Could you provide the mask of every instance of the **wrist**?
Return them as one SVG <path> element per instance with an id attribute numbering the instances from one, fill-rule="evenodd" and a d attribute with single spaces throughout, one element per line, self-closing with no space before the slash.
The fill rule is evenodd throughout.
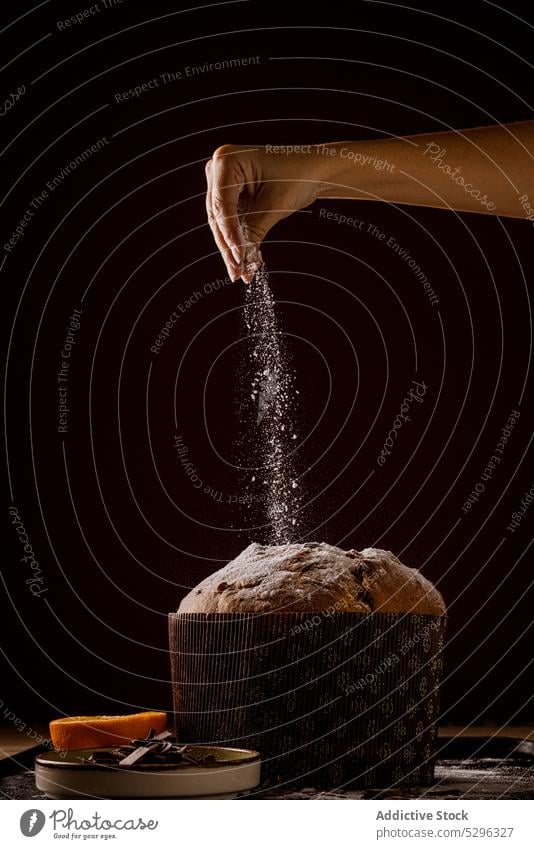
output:
<path id="1" fill-rule="evenodd" d="M 341 155 L 341 149 L 348 146 L 348 143 L 332 142 L 334 143 L 326 143 L 315 146 L 316 153 L 315 153 L 319 186 L 318 189 L 318 197 L 326 199 L 336 197 L 340 197 L 340 190 L 346 181 L 346 177 L 344 173 L 346 169 L 346 164 Z"/>
<path id="2" fill-rule="evenodd" d="M 329 143 L 323 146 L 325 150 L 321 157 L 322 158 L 320 198 L 330 198 L 379 199 L 384 191 L 385 184 L 389 182 L 396 169 L 392 156 L 394 152 L 390 139 L 375 141 L 343 142 Z"/>

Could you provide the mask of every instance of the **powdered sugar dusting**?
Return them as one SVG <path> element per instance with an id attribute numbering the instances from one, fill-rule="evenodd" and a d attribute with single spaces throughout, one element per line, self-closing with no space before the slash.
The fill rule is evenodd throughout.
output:
<path id="1" fill-rule="evenodd" d="M 300 501 L 295 471 L 290 455 L 295 444 L 294 407 L 296 395 L 293 375 L 288 366 L 286 353 L 275 310 L 275 303 L 269 282 L 269 276 L 265 265 L 261 264 L 256 270 L 250 282 L 245 288 L 245 320 L 251 343 L 246 384 L 250 381 L 250 398 L 255 410 L 254 424 L 253 449 L 261 470 L 249 479 L 248 488 L 253 501 L 256 489 L 261 488 L 265 494 L 265 517 L 270 527 L 268 542 L 275 544 L 288 543 L 298 535 L 297 514 Z"/>
<path id="2" fill-rule="evenodd" d="M 377 613 L 413 613 L 441 615 L 446 612 L 444 601 L 437 589 L 415 569 L 405 566 L 389 551 L 373 548 L 347 551 L 325 543 L 309 542 L 278 545 L 251 544 L 235 559 L 197 585 L 181 602 L 179 612 L 205 613 L 268 612 L 286 610 Z"/>

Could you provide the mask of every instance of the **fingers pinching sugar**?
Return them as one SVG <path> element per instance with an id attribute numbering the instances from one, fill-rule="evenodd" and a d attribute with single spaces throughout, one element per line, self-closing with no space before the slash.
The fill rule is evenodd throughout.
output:
<path id="1" fill-rule="evenodd" d="M 238 210 L 239 196 L 243 185 L 239 182 L 232 158 L 234 152 L 230 144 L 217 149 L 213 155 L 211 173 L 211 200 L 212 214 L 217 223 L 227 248 L 231 251 L 235 264 L 239 265 L 243 262 L 244 254 L 241 229 L 239 225 Z"/>
<path id="2" fill-rule="evenodd" d="M 263 263 L 263 257 L 257 245 L 251 242 L 244 242 L 245 252 L 243 264 L 243 268 L 241 276 L 244 282 L 248 284 L 252 282 L 254 276 Z"/>
<path id="3" fill-rule="evenodd" d="M 209 223 L 215 240 L 227 267 L 230 278 L 234 282 L 241 276 L 245 283 L 250 283 L 263 261 L 258 245 L 260 240 L 256 239 L 247 220 L 246 210 L 247 206 L 243 201 L 243 193 L 246 180 L 237 156 L 241 149 L 236 146 L 226 145 L 218 148 L 206 165 L 207 192 L 206 197 L 206 205 Z"/>
<path id="4" fill-rule="evenodd" d="M 212 200 L 213 190 L 213 160 L 209 160 L 206 164 L 206 170 L 205 168 L 207 182 L 206 207 L 209 224 L 217 246 L 227 267 L 229 277 L 234 282 L 240 277 L 241 271 L 241 263 L 236 261 L 225 240 L 220 230 L 218 220 L 214 213 Z"/>

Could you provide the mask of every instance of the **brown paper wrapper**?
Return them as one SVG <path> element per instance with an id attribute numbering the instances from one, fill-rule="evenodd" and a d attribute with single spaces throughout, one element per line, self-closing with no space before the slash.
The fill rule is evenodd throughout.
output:
<path id="1" fill-rule="evenodd" d="M 255 749 L 262 755 L 262 781 L 268 786 L 283 784 L 322 787 L 387 787 L 397 784 L 425 785 L 433 782 L 435 741 L 446 617 L 415 614 L 322 613 L 224 614 L 169 613 L 169 631 L 176 733 L 179 740 Z"/>

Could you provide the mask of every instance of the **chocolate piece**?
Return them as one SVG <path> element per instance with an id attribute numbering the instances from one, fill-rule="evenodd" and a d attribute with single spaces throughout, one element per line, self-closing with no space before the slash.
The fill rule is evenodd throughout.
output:
<path id="1" fill-rule="evenodd" d="M 132 766 L 141 760 L 150 753 L 162 753 L 168 751 L 172 745 L 170 742 L 166 742 L 168 738 L 172 736 L 170 731 L 165 731 L 157 735 L 154 735 L 154 729 L 151 729 L 146 739 L 130 741 L 135 749 L 119 761 L 119 766 L 127 767 Z"/>

